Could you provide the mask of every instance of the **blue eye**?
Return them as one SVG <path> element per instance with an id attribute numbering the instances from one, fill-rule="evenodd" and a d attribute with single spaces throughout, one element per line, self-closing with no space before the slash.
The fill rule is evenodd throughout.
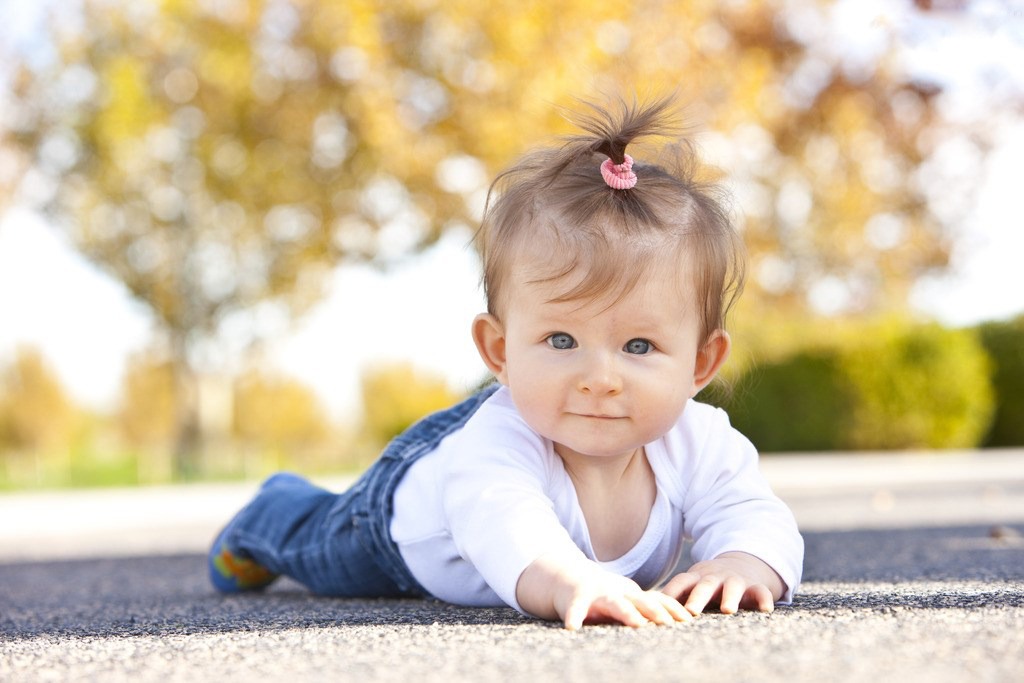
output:
<path id="1" fill-rule="evenodd" d="M 576 346 L 576 342 L 570 335 L 563 333 L 557 333 L 550 335 L 547 339 L 547 341 L 553 348 L 561 350 L 571 349 Z"/>
<path id="2" fill-rule="evenodd" d="M 653 350 L 653 344 L 645 339 L 636 338 L 627 342 L 623 348 L 624 351 L 631 354 L 644 355 Z"/>

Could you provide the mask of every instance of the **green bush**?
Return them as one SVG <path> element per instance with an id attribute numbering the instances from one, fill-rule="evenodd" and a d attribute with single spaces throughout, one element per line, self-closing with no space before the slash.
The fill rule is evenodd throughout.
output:
<path id="1" fill-rule="evenodd" d="M 833 450 L 845 447 L 845 424 L 852 408 L 853 398 L 840 376 L 836 353 L 832 351 L 799 352 L 780 361 L 751 367 L 726 392 L 720 389 L 700 398 L 726 409 L 734 426 L 750 438 L 763 451 Z"/>
<path id="2" fill-rule="evenodd" d="M 731 393 L 718 392 L 702 399 L 728 409 L 733 424 L 764 451 L 970 447 L 979 444 L 990 423 L 993 407 L 988 358 L 973 331 L 948 329 L 935 325 L 913 325 L 889 322 L 865 326 L 842 345 L 832 349 L 799 351 L 778 361 L 755 365 L 738 378 Z"/>
<path id="3" fill-rule="evenodd" d="M 983 442 L 987 446 L 1024 446 L 1024 315 L 1009 321 L 983 324 L 979 328 L 981 340 L 993 365 L 992 380 L 996 398 L 996 407 L 992 424 Z"/>
<path id="4" fill-rule="evenodd" d="M 940 448 L 971 447 L 979 445 L 989 427 L 993 410 L 993 396 L 988 359 L 977 335 L 970 330 L 944 328 L 936 324 L 909 326 L 889 324 L 868 330 L 857 343 L 843 353 L 843 373 L 851 384 L 856 395 L 850 435 L 851 447 L 875 449 L 918 447 Z"/>

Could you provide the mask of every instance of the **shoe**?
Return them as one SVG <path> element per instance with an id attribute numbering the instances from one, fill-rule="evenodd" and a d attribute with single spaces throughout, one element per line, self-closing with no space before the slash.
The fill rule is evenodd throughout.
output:
<path id="1" fill-rule="evenodd" d="M 252 560 L 240 557 L 231 551 L 223 539 L 226 531 L 222 530 L 213 544 L 208 558 L 209 574 L 212 583 L 217 590 L 224 593 L 232 593 L 261 590 L 277 579 L 279 575 L 274 573 Z"/>

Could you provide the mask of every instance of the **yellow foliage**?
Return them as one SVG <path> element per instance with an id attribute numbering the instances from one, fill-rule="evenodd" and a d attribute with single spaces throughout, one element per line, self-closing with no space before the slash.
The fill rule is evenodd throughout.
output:
<path id="1" fill-rule="evenodd" d="M 443 378 L 416 370 L 410 363 L 377 366 L 365 371 L 362 377 L 362 393 L 364 417 L 363 430 L 371 439 L 382 445 L 427 414 L 449 407 L 462 397 L 447 385 Z"/>
<path id="2" fill-rule="evenodd" d="M 176 425 L 176 396 L 174 371 L 171 362 L 148 355 L 137 355 L 129 360 L 122 382 L 122 403 L 119 413 L 119 420 L 122 432 L 127 442 L 135 446 L 169 445 L 174 437 Z"/>
<path id="3" fill-rule="evenodd" d="M 772 62 L 771 56 L 766 50 L 759 48 L 754 48 L 745 52 L 737 65 L 732 95 L 733 106 L 741 116 L 741 120 L 756 120 L 765 100 L 765 89 L 771 85 L 773 79 L 777 77 Z"/>
<path id="4" fill-rule="evenodd" d="M 234 433 L 241 439 L 271 447 L 281 448 L 313 444 L 323 440 L 329 431 L 326 419 L 316 397 L 308 387 L 293 379 L 270 377 L 252 371 L 236 382 L 234 396 Z"/>
<path id="5" fill-rule="evenodd" d="M 156 110 L 148 94 L 148 85 L 145 80 L 145 64 L 135 57 L 127 55 L 111 58 L 99 75 L 106 89 L 117 95 L 107 98 L 105 105 L 96 115 L 95 125 L 96 133 L 101 145 L 109 145 L 113 147 L 130 142 L 144 133 L 156 116 Z"/>
<path id="6" fill-rule="evenodd" d="M 65 447 L 69 444 L 74 426 L 75 410 L 57 378 L 48 366 L 39 351 L 31 348 L 20 348 L 12 363 L 0 369 L 0 451 L 9 449 L 32 451 L 50 450 Z"/>
<path id="7" fill-rule="evenodd" d="M 679 86 L 686 108 L 688 130 L 716 130 L 733 141 L 732 157 L 758 156 L 726 171 L 770 198 L 746 226 L 752 255 L 771 254 L 796 270 L 788 285 L 764 288 L 753 278 L 748 296 L 790 311 L 807 310 L 807 290 L 822 273 L 871 283 L 857 308 L 876 311 L 906 292 L 891 281 L 910 281 L 944 261 L 935 223 L 912 181 L 919 154 L 915 143 L 934 121 L 927 97 L 917 98 L 925 111 L 913 121 L 893 115 L 893 96 L 914 97 L 915 83 L 902 83 L 879 56 L 879 69 L 863 82 L 847 79 L 829 52 L 785 34 L 790 4 L 775 0 L 739 3 L 584 0 L 503 0 L 496 2 L 405 0 L 299 0 L 278 4 L 260 0 L 206 6 L 180 0 L 162 0 L 141 21 L 123 3 L 86 2 L 73 60 L 98 75 L 97 96 L 55 125 L 74 129 L 89 154 L 75 183 L 62 183 L 54 208 L 76 214 L 74 196 L 89 191 L 100 201 L 150 210 L 159 220 L 101 234 L 84 228 L 75 236 L 85 252 L 119 276 L 177 334 L 212 328 L 210 322 L 227 312 L 275 296 L 300 311 L 310 300 L 295 291 L 296 273 L 315 263 L 329 266 L 346 256 L 373 257 L 373 252 L 337 253 L 330 229 L 308 229 L 287 248 L 266 237 L 265 219 L 273 209 L 292 204 L 311 211 L 325 227 L 355 216 L 375 231 L 393 215 L 366 209 L 365 187 L 381 176 L 397 179 L 428 223 L 418 247 L 437 237 L 446 225 L 473 219 L 465 201 L 438 186 L 436 168 L 453 153 L 475 157 L 495 173 L 528 146 L 568 128 L 553 105 L 572 105 L 572 96 L 611 92 L 654 94 Z M 178 268 L 172 275 L 141 267 L 134 244 L 174 222 L 166 214 L 178 217 L 174 239 L 188 248 L 205 239 L 227 248 L 253 237 L 261 258 L 210 265 L 243 281 L 223 299 L 203 293 L 201 268 Z M 866 220 L 899 212 L 906 228 L 899 243 L 879 247 L 863 237 Z M 787 187 L 808 186 L 811 209 L 788 226 L 771 207 Z M 247 160 L 226 177 L 218 171 L 218 143 L 229 136 Z M 210 206 L 231 201 L 246 212 L 236 227 L 212 226 Z M 196 95 L 181 103 L 167 89 L 175 72 L 194 75 Z M 808 138 L 835 154 L 816 157 L 827 169 L 809 169 L 804 153 Z M 20 87 L 14 96 L 44 102 L 63 94 Z M 878 278 L 863 277 L 863 253 L 883 270 Z M 342 122 L 343 141 L 321 125 L 325 116 Z M 23 144 L 35 145 L 49 133 L 43 120 Z M 760 131 L 765 137 L 750 150 L 742 131 Z M 887 174 L 885 193 L 869 189 L 870 180 Z M 60 67 L 36 79 L 60 82 Z M 795 83 L 805 95 L 797 101 L 785 94 Z M 275 12 L 291 13 L 287 21 L 274 23 Z M 884 162 L 893 173 L 871 172 Z M 174 299 L 188 292 L 188 307 Z M 74 214 L 68 224 L 88 225 Z M 318 168 L 316 158 L 334 161 Z"/>

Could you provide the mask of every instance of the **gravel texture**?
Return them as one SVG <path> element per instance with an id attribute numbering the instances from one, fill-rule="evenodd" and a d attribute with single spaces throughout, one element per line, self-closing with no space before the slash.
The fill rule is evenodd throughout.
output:
<path id="1" fill-rule="evenodd" d="M 422 600 L 342 600 L 315 597 L 285 579 L 263 594 L 225 597 L 215 594 L 206 582 L 204 556 L 193 554 L 31 562 L 0 564 L 0 681 L 237 681 L 248 680 L 417 681 L 557 680 L 562 681 L 664 681 L 721 679 L 728 681 L 1018 681 L 1024 668 L 1024 524 L 807 532 L 806 580 L 794 604 L 771 613 L 705 614 L 687 626 L 631 628 L 592 625 L 574 634 L 507 609 L 468 609 Z"/>

